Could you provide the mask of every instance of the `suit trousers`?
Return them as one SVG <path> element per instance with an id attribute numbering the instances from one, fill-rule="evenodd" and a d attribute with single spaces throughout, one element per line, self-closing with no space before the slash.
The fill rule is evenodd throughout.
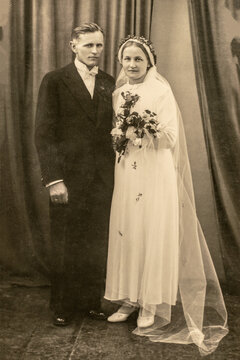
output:
<path id="1" fill-rule="evenodd" d="M 76 184 L 66 184 L 68 189 L 69 199 L 68 204 L 56 204 L 50 203 L 50 215 L 51 233 L 52 251 L 51 262 L 52 266 L 51 273 L 51 294 L 50 307 L 55 311 L 61 313 L 68 313 L 100 306 L 101 296 L 104 286 L 107 252 L 108 227 L 112 192 L 112 188 L 104 183 L 100 176 L 96 173 L 94 179 L 85 185 L 84 190 Z"/>

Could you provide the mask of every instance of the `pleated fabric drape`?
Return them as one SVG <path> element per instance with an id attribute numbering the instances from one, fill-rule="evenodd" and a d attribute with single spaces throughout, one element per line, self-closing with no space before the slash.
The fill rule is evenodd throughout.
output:
<path id="1" fill-rule="evenodd" d="M 1 132 L 1 161 L 0 192 L 2 205 L 0 216 L 1 233 L 0 264 L 13 272 L 31 274 L 35 271 L 47 273 L 49 248 L 48 192 L 42 186 L 40 179 L 40 171 L 34 143 L 34 120 L 38 88 L 45 73 L 65 65 L 73 60 L 72 53 L 68 45 L 72 28 L 83 22 L 95 21 L 105 29 L 106 44 L 100 67 L 114 76 L 118 73 L 119 67 L 116 56 L 119 39 L 129 34 L 152 36 L 151 29 L 152 15 L 158 16 L 161 22 L 161 14 L 152 14 L 154 0 L 12 0 L 11 4 L 10 19 L 10 88 L 1 88 L 0 99 L 2 113 Z M 213 178 L 218 213 L 221 230 L 223 260 L 228 279 L 234 286 L 240 277 L 238 264 L 239 238 L 239 160 L 239 83 L 236 67 L 236 59 L 232 55 L 230 45 L 233 37 L 239 35 L 239 25 L 240 13 L 238 0 L 200 1 L 188 0 L 191 21 L 192 43 L 194 48 L 196 72 L 206 140 Z"/>
<path id="2" fill-rule="evenodd" d="M 7 212 L 1 217 L 5 230 L 3 252 L 0 253 L 0 264 L 13 272 L 28 274 L 48 272 L 49 236 L 48 203 L 48 193 L 42 186 L 40 179 L 40 170 L 34 142 L 34 119 L 38 90 L 41 80 L 45 73 L 68 64 L 73 58 L 69 45 L 71 29 L 84 22 L 95 22 L 102 26 L 105 32 L 105 50 L 100 65 L 103 70 L 115 76 L 118 70 L 116 56 L 119 40 L 131 33 L 148 37 L 150 33 L 152 6 L 153 0 L 87 0 L 13 0 L 11 4 L 10 19 L 10 90 L 7 101 L 9 102 L 9 114 L 3 117 L 8 129 L 5 146 L 8 150 L 8 157 L 1 158 L 1 163 L 4 168 L 4 174 L 1 180 L 1 197 L 11 210 L 11 216 L 6 216 Z M 6 182 L 12 185 L 13 189 L 10 193 L 4 190 Z M 6 98 L 2 91 L 1 99 Z"/>
<path id="3" fill-rule="evenodd" d="M 240 277 L 239 257 L 240 249 L 240 223 L 239 219 L 240 209 L 240 140 L 240 84 L 238 74 L 239 65 L 237 56 L 232 53 L 231 46 L 232 39 L 240 37 L 240 22 L 237 21 L 240 7 L 236 1 L 221 1 L 215 2 L 202 0 L 198 1 L 190 0 L 189 5 L 192 39 L 195 61 L 195 65 L 198 87 L 207 147 L 212 172 L 219 225 L 221 233 L 221 243 L 224 267 L 229 287 L 232 291 L 239 291 Z"/>
<path id="4" fill-rule="evenodd" d="M 25 260 L 26 254 L 31 252 L 31 244 L 29 241 L 31 238 L 28 219 L 26 216 L 26 207 L 22 183 L 23 175 L 20 134 L 19 127 L 16 121 L 16 116 L 12 111 L 12 107 L 10 101 L 10 95 L 7 86 L 0 84 L 0 112 L 1 116 L 0 127 L 0 195 L 1 202 L 0 211 L 0 226 L 1 232 L 0 251 L 1 257 L 0 268 L 13 268 L 16 272 L 20 271 L 25 272 L 27 269 Z"/>

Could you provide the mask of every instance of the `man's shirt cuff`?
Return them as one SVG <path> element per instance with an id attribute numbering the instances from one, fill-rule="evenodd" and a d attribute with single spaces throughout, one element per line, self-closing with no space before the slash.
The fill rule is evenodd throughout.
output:
<path id="1" fill-rule="evenodd" d="M 47 184 L 48 185 L 45 185 L 46 188 L 51 186 L 52 185 L 57 184 L 55 183 L 63 182 L 63 179 L 59 179 L 61 180 L 56 180 Z"/>

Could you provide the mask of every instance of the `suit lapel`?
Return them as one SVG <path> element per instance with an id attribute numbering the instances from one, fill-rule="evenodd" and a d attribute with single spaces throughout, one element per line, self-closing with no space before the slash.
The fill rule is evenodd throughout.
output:
<path id="1" fill-rule="evenodd" d="M 110 104 L 111 98 L 111 94 L 107 95 L 108 90 L 109 92 L 108 86 L 105 81 L 105 79 L 100 72 L 99 72 L 96 77 L 94 93 L 94 98 L 98 97 L 98 101 L 97 118 L 96 126 L 100 126 L 99 125 L 104 118 L 102 115 L 103 113 L 103 107 L 109 105 L 107 106 L 111 106 L 111 102 Z"/>
<path id="2" fill-rule="evenodd" d="M 85 85 L 74 64 L 70 64 L 67 68 L 65 68 L 63 79 L 64 82 L 68 87 L 73 96 L 78 100 L 81 105 L 81 106 L 89 117 L 89 118 L 95 122 L 95 116 L 96 116 L 94 111 L 91 97 Z"/>

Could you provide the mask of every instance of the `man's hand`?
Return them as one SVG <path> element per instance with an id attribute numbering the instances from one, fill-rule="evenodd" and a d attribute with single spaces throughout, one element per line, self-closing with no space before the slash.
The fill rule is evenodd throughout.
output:
<path id="1" fill-rule="evenodd" d="M 68 191 L 63 181 L 49 186 L 49 191 L 50 197 L 52 202 L 56 204 L 64 204 L 68 203 Z"/>

